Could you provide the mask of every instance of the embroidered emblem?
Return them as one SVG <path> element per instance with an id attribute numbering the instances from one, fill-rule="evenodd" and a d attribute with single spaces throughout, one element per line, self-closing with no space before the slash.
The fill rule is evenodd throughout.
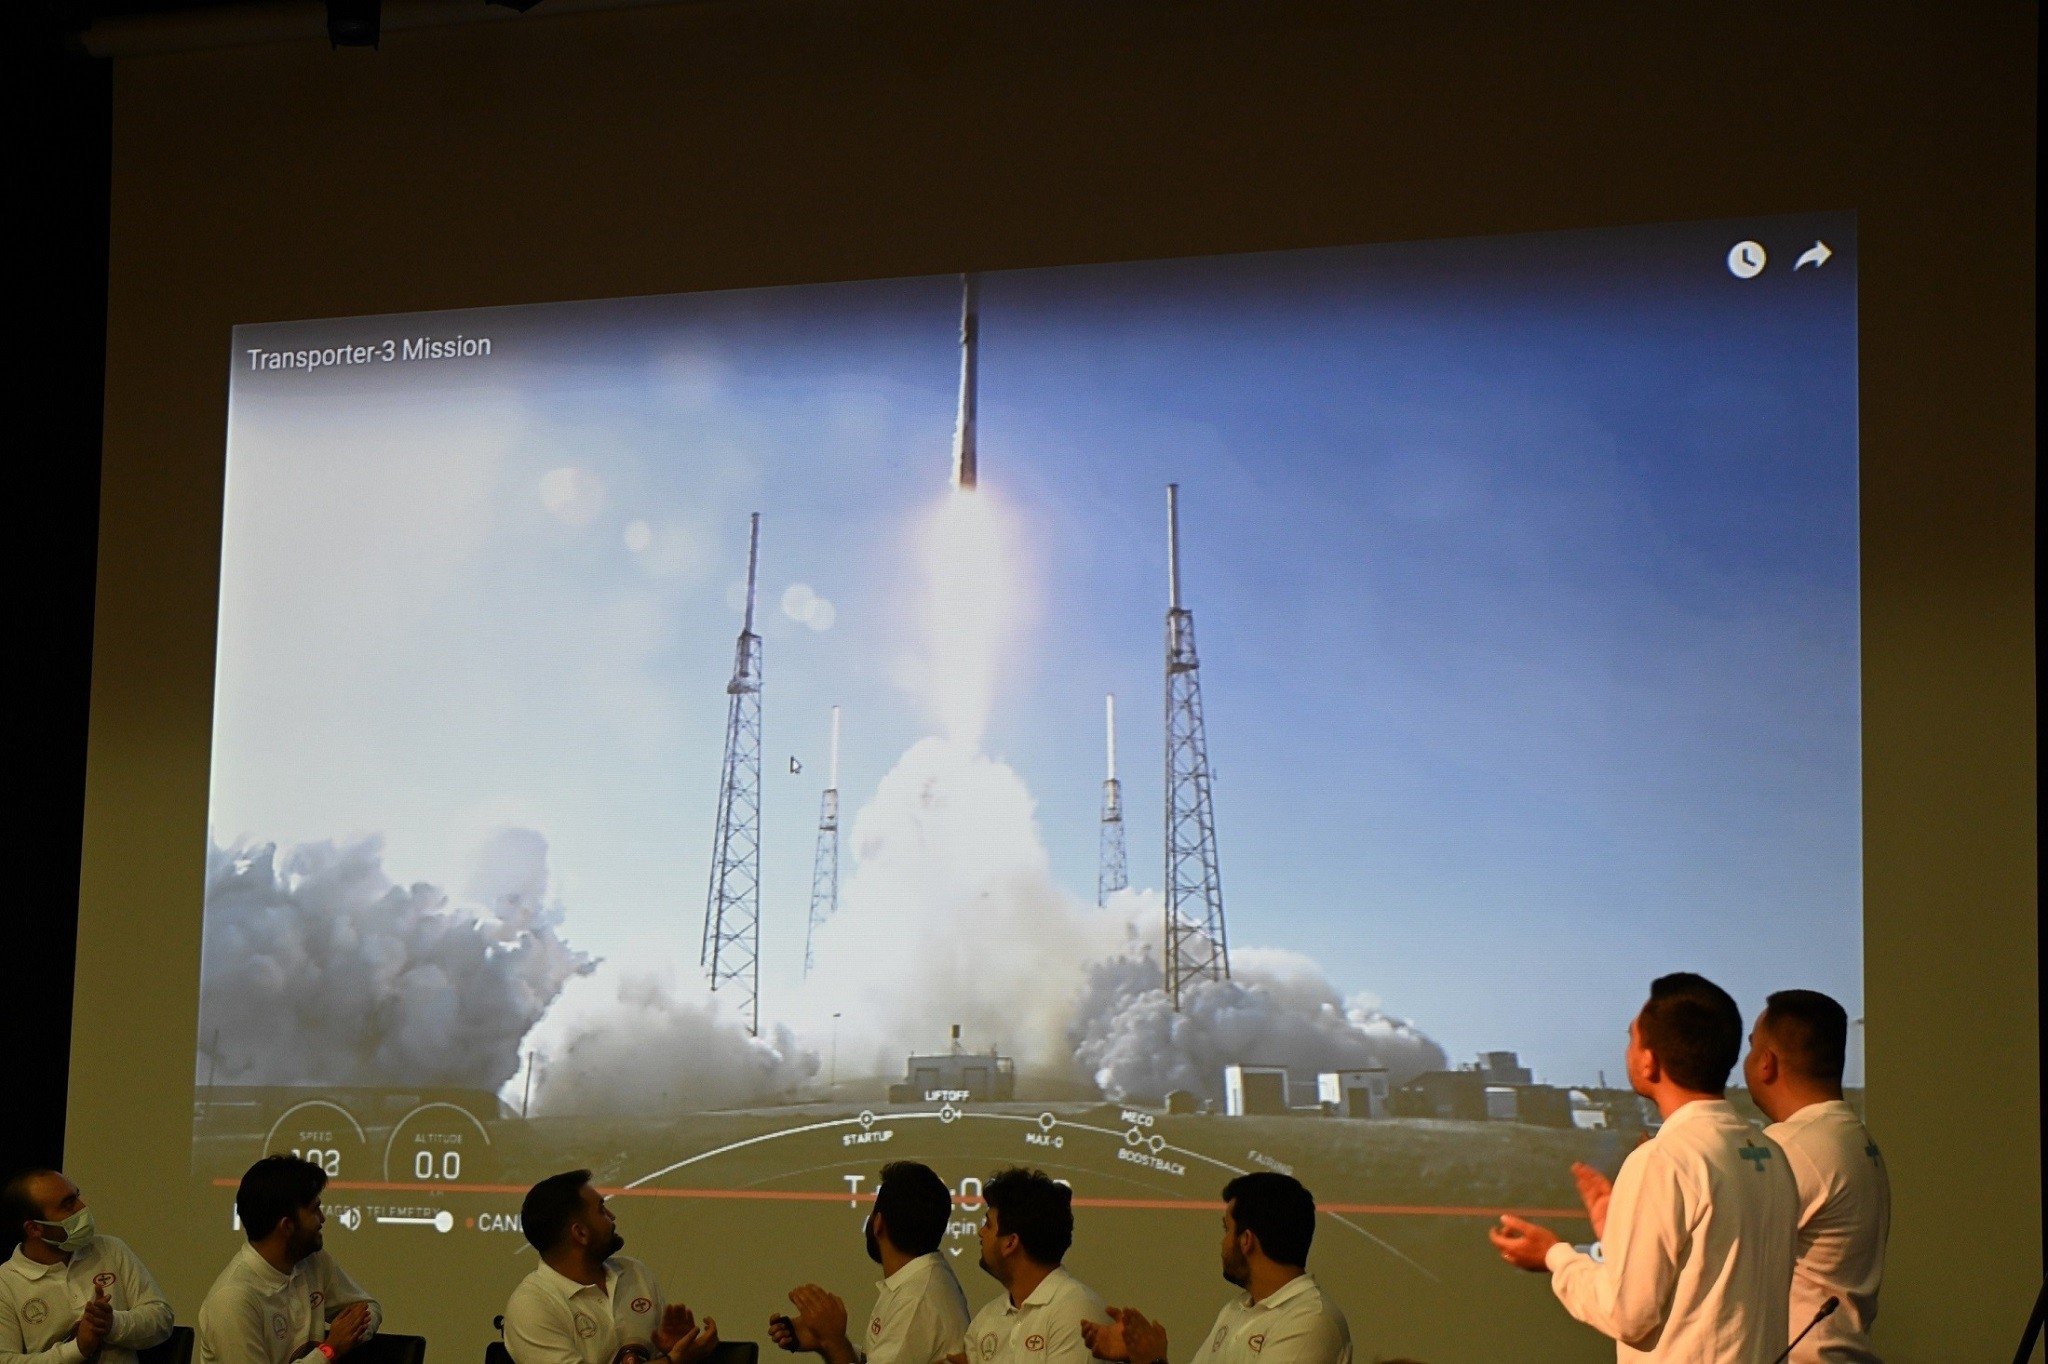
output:
<path id="1" fill-rule="evenodd" d="M 636 1314 L 644 1314 L 650 1312 L 653 1304 L 649 1298 L 643 1296 L 634 1298 L 630 1305 L 630 1310 Z"/>
<path id="2" fill-rule="evenodd" d="M 39 1324 L 45 1320 L 48 1314 L 48 1306 L 40 1300 L 32 1300 L 23 1308 L 23 1316 L 31 1324 Z"/>
<path id="3" fill-rule="evenodd" d="M 882 1333 L 882 1322 L 879 1316 L 871 1318 L 870 1330 L 870 1334 L 877 1337 Z"/>
<path id="4" fill-rule="evenodd" d="M 1255 1354 L 1262 1352 L 1265 1337 L 1263 1333 L 1251 1336 L 1247 1343 L 1250 1350 Z"/>
<path id="5" fill-rule="evenodd" d="M 324 1291 L 315 1290 L 310 1294 L 309 1301 L 310 1306 L 316 1310 L 321 1306 L 324 1301 Z"/>
<path id="6" fill-rule="evenodd" d="M 1041 1352 L 1045 1349 L 1045 1336 L 1038 1334 L 1034 1334 L 1026 1338 L 1024 1343 L 1026 1351 Z"/>
<path id="7" fill-rule="evenodd" d="M 1766 1161 L 1770 1159 L 1772 1153 L 1769 1149 L 1756 1145 L 1745 1145 L 1738 1150 L 1739 1157 L 1753 1164 L 1755 1171 L 1759 1173 L 1763 1171 Z"/>
<path id="8" fill-rule="evenodd" d="M 95 1276 L 93 1281 L 96 1286 L 103 1289 L 111 1289 L 117 1281 L 116 1275 L 111 1272 L 101 1272 Z"/>
<path id="9" fill-rule="evenodd" d="M 594 1337 L 598 1329 L 596 1323 L 583 1313 L 579 1312 L 574 1315 L 574 1326 L 579 1337 L 586 1339 Z"/>
<path id="10" fill-rule="evenodd" d="M 273 1314 L 272 1323 L 273 1334 L 280 1340 L 285 1338 L 289 1328 L 285 1317 L 281 1314 Z"/>
<path id="11" fill-rule="evenodd" d="M 997 1352 L 997 1336 L 993 1333 L 988 1333 L 981 1338 L 979 1351 L 983 1359 L 993 1359 Z"/>

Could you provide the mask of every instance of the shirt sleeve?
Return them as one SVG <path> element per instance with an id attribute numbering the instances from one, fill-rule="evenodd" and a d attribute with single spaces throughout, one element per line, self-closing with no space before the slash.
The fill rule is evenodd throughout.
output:
<path id="1" fill-rule="evenodd" d="M 504 1314 L 504 1342 L 516 1364 L 583 1364 L 582 1354 L 569 1323 L 529 1293 L 515 1293 Z"/>
<path id="2" fill-rule="evenodd" d="M 912 1300 L 907 1307 L 883 1319 L 882 1333 L 866 1343 L 865 1356 L 869 1364 L 937 1364 L 958 1342 L 945 1340 L 945 1327 L 939 1314 L 928 1300 L 920 1296 Z"/>
<path id="3" fill-rule="evenodd" d="M 1572 1316 L 1617 1341 L 1637 1348 L 1654 1339 L 1667 1318 L 1681 1262 L 1691 1235 L 1680 1172 L 1652 1145 L 1632 1153 L 1615 1183 L 1605 1229 L 1603 1262 L 1596 1262 L 1564 1242 L 1552 1247 L 1546 1259 L 1554 1293 Z"/>
<path id="4" fill-rule="evenodd" d="M 1081 1333 L 1080 1322 L 1092 1315 L 1098 1320 L 1107 1321 L 1107 1315 L 1088 1300 L 1077 1295 L 1071 1306 L 1056 1315 L 1048 1313 L 1043 1364 L 1093 1364 L 1093 1357 Z"/>
<path id="5" fill-rule="evenodd" d="M 271 1364 L 272 1356 L 261 1303 L 246 1293 L 214 1293 L 202 1305 L 196 1329 L 196 1351 L 200 1364 Z"/>
<path id="6" fill-rule="evenodd" d="M 74 1341 L 66 1340 L 40 1352 L 27 1352 L 15 1303 L 0 1295 L 0 1364 L 81 1364 L 82 1356 Z"/>
<path id="7" fill-rule="evenodd" d="M 362 1339 L 373 1338 L 381 1327 L 381 1305 L 354 1281 L 330 1254 L 322 1252 L 320 1270 L 321 1286 L 324 1296 L 321 1310 L 327 1323 L 331 1323 L 341 1310 L 358 1302 L 365 1303 L 370 1313 Z"/>
<path id="8" fill-rule="evenodd" d="M 118 1252 L 125 1284 L 129 1285 L 127 1309 L 113 1311 L 108 1343 L 131 1351 L 149 1348 L 169 1338 L 173 1324 L 173 1311 L 149 1270 L 124 1243 Z"/>

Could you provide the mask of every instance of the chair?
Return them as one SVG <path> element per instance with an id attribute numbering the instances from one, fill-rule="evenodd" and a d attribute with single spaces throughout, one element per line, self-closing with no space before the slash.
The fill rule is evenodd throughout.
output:
<path id="1" fill-rule="evenodd" d="M 173 1326 L 170 1334 L 164 1341 L 137 1352 L 138 1364 L 190 1364 L 195 1349 L 195 1331 L 191 1326 Z"/>
<path id="2" fill-rule="evenodd" d="M 706 1364 L 758 1364 L 760 1347 L 756 1341 L 720 1341 Z"/>
<path id="3" fill-rule="evenodd" d="M 504 1320 L 502 1315 L 493 1316 L 493 1327 L 499 1334 L 499 1338 L 488 1342 L 485 1351 L 485 1364 L 514 1364 L 513 1358 L 502 1339 Z"/>
<path id="4" fill-rule="evenodd" d="M 350 1364 L 423 1364 L 426 1350 L 426 1342 L 424 1336 L 391 1334 L 380 1332 L 350 1352 Z"/>

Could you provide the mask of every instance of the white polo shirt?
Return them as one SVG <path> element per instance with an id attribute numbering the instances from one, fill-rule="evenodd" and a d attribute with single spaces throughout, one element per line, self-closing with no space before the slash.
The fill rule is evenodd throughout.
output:
<path id="1" fill-rule="evenodd" d="M 1890 1188 L 1882 1155 L 1850 1104 L 1838 1100 L 1809 1105 L 1765 1130 L 1784 1148 L 1797 1183 L 1800 1209 L 1788 1328 L 1794 1336 L 1812 1320 L 1829 1295 L 1840 1297 L 1840 1307 L 1806 1336 L 1790 1357 L 1794 1364 L 1877 1364 L 1879 1357 L 1867 1336 L 1876 1314 L 1890 1219 Z"/>
<path id="2" fill-rule="evenodd" d="M 1226 1303 L 1190 1364 L 1351 1364 L 1352 1345 L 1345 1317 L 1310 1274 L 1303 1272 L 1255 1304 L 1247 1291 Z"/>
<path id="3" fill-rule="evenodd" d="M 1597 1262 L 1564 1242 L 1550 1248 L 1546 1260 L 1555 1294 L 1573 1316 L 1616 1340 L 1617 1360 L 1681 1361 L 1685 1364 L 1772 1364 L 1785 1348 L 1799 1194 L 1782 1147 L 1746 1122 L 1725 1100 L 1695 1100 L 1670 1115 L 1655 1138 L 1631 1151 L 1615 1180 L 1603 1237 L 1604 1259 Z"/>
<path id="4" fill-rule="evenodd" d="M 641 1260 L 615 1255 L 604 1262 L 604 1284 L 581 1285 L 542 1262 L 516 1286 L 504 1314 L 504 1342 L 517 1364 L 607 1364 L 622 1346 L 639 1343 L 650 1349 L 665 1306 L 655 1275 Z"/>
<path id="5" fill-rule="evenodd" d="M 112 1307 L 112 1324 L 100 1357 L 101 1364 L 134 1364 L 134 1351 L 157 1344 L 169 1336 L 174 1316 L 152 1275 L 123 1241 L 99 1234 L 65 1263 L 45 1265 L 28 1257 L 19 1247 L 0 1267 L 0 1364 L 80 1364 L 83 1355 L 71 1337 L 85 1307 L 101 1288 Z"/>
<path id="6" fill-rule="evenodd" d="M 977 1313 L 967 1330 L 967 1364 L 1090 1364 L 1092 1354 L 1081 1335 L 1080 1324 L 1084 1319 L 1103 1323 L 1109 1320 L 1103 1298 L 1062 1268 L 1055 1268 L 1021 1304 L 1013 1305 L 1007 1292 L 1000 1294 Z"/>
<path id="7" fill-rule="evenodd" d="M 325 1338 L 327 1325 L 340 1310 L 359 1301 L 369 1305 L 368 1339 L 381 1326 L 381 1307 L 342 1270 L 326 1251 L 318 1251 L 296 1264 L 288 1275 L 273 1268 L 251 1245 L 244 1245 L 217 1278 L 200 1308 L 196 1330 L 196 1357 L 200 1364 L 286 1364 L 306 1343 Z"/>
<path id="8" fill-rule="evenodd" d="M 913 1259 L 877 1284 L 878 1296 L 865 1331 L 855 1343 L 870 1364 L 938 1364 L 946 1355 L 958 1352 L 969 1320 L 966 1298 L 943 1252 L 932 1252 Z"/>

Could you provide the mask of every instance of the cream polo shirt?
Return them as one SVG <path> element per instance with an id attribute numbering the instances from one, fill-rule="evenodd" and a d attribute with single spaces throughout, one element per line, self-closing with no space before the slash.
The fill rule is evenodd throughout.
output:
<path id="1" fill-rule="evenodd" d="M 1310 1274 L 1303 1272 L 1255 1304 L 1246 1292 L 1226 1303 L 1190 1364 L 1351 1364 L 1352 1345 L 1345 1317 Z"/>
<path id="2" fill-rule="evenodd" d="M 934 1364 L 959 1350 L 970 1317 L 965 1296 L 943 1253 L 933 1252 L 913 1259 L 878 1284 L 878 1296 L 865 1331 L 855 1344 L 870 1364 Z"/>
<path id="3" fill-rule="evenodd" d="M 642 1261 L 617 1255 L 605 1260 L 604 1285 L 581 1285 L 542 1262 L 516 1288 L 504 1313 L 504 1341 L 516 1364 L 607 1364 L 621 1347 L 632 1344 L 651 1346 L 666 1303 L 653 1273 Z"/>
<path id="4" fill-rule="evenodd" d="M 167 1339 L 173 1323 L 173 1312 L 148 1270 L 123 1241 L 99 1234 L 65 1263 L 45 1265 L 28 1257 L 20 1247 L 0 1267 L 0 1364 L 81 1364 L 82 1354 L 72 1337 L 84 1308 L 101 1288 L 113 1308 L 112 1325 L 99 1358 L 100 1364 L 134 1364 L 134 1352 Z"/>
<path id="5" fill-rule="evenodd" d="M 1686 1364 L 1772 1364 L 1785 1348 L 1799 1195 L 1783 1149 L 1742 1119 L 1725 1100 L 1695 1100 L 1670 1115 L 1655 1138 L 1631 1151 L 1615 1180 L 1603 1237 L 1604 1261 L 1597 1262 L 1564 1242 L 1552 1247 L 1546 1258 L 1555 1294 L 1573 1316 L 1616 1340 L 1618 1361 L 1655 1360 Z"/>
<path id="6" fill-rule="evenodd" d="M 1809 1105 L 1766 1130 L 1785 1150 L 1797 1183 L 1800 1209 L 1788 1328 L 1795 1336 L 1809 1323 L 1829 1296 L 1840 1297 L 1839 1308 L 1807 1334 L 1791 1356 L 1792 1364 L 1876 1364 L 1880 1360 L 1867 1335 L 1875 1318 L 1890 1221 L 1890 1188 L 1881 1153 L 1849 1103 L 1838 1100 Z"/>
<path id="7" fill-rule="evenodd" d="M 1006 1291 L 982 1308 L 969 1325 L 966 1344 L 969 1364 L 1089 1364 L 1093 1357 L 1080 1332 L 1082 1320 L 1109 1321 L 1103 1298 L 1062 1268 L 1055 1268 L 1021 1304 L 1013 1305 Z"/>
<path id="8" fill-rule="evenodd" d="M 199 1310 L 196 1332 L 196 1357 L 200 1364 L 286 1364 L 306 1343 L 324 1338 L 327 1325 L 340 1310 L 359 1301 L 369 1304 L 369 1325 L 364 1338 L 374 1335 L 381 1323 L 381 1306 L 353 1281 L 324 1250 L 313 1253 L 285 1274 L 272 1267 L 251 1245 L 244 1245 L 217 1278 Z"/>

